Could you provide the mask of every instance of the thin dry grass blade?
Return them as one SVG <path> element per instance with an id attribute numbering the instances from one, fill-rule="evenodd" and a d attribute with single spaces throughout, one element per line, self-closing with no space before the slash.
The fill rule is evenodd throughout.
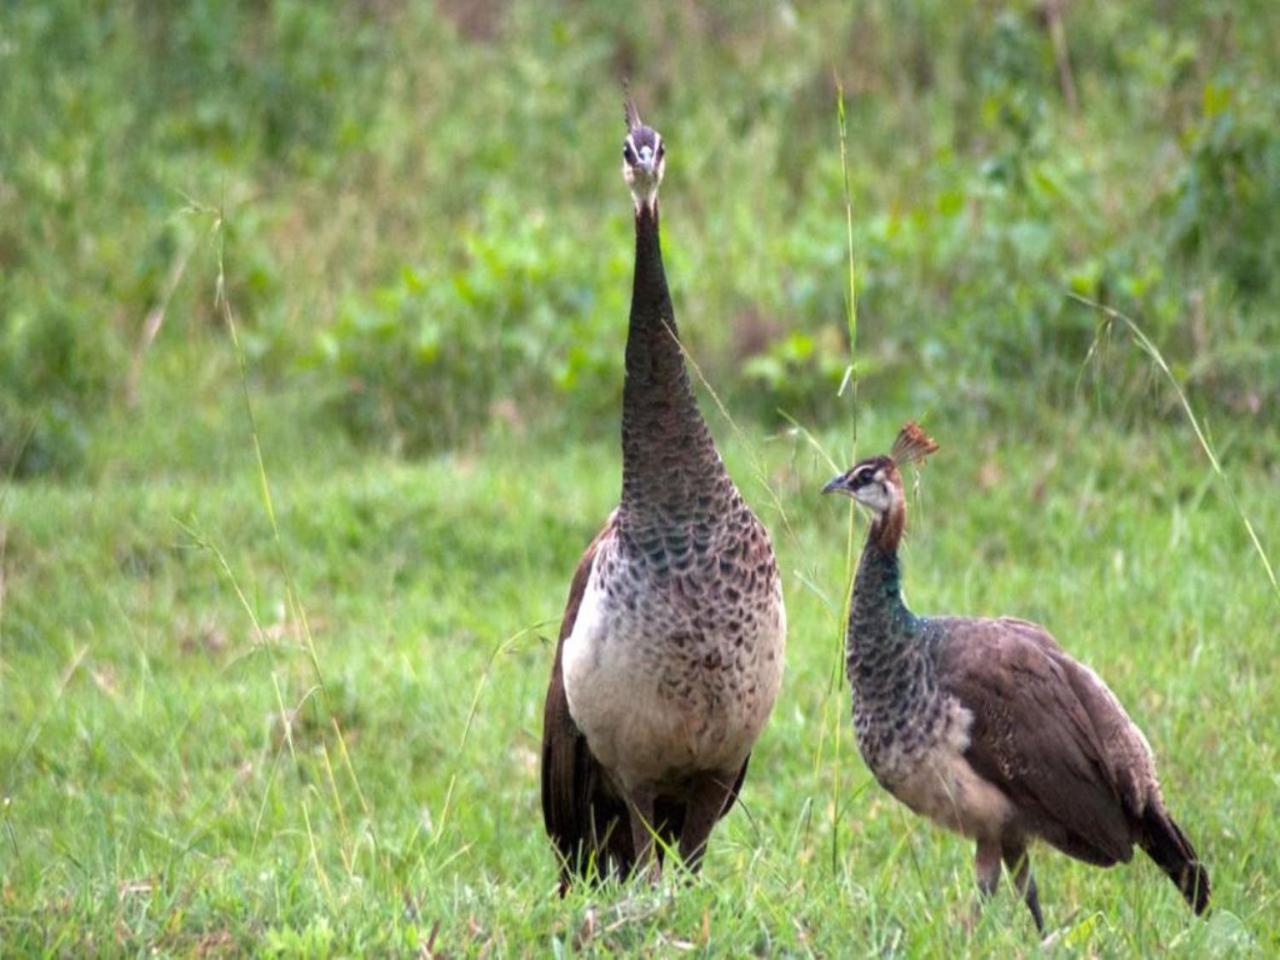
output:
<path id="1" fill-rule="evenodd" d="M 1124 324 L 1141 350 L 1148 355 L 1170 384 L 1189 423 L 1215 474 L 1219 479 L 1228 498 L 1246 530 L 1272 588 L 1276 600 L 1280 604 L 1280 584 L 1268 555 L 1251 521 L 1244 511 L 1229 479 L 1205 434 L 1185 392 L 1158 348 L 1134 320 L 1117 310 L 1075 293 L 1067 293 L 1070 299 L 1100 312 L 1108 319 L 1107 327 L 1112 321 Z M 1100 329 L 1086 357 L 1086 362 L 1096 354 L 1095 348 L 1105 329 Z"/>

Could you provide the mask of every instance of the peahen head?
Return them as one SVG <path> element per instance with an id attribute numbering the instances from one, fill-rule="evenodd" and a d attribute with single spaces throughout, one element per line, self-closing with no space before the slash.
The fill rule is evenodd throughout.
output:
<path id="1" fill-rule="evenodd" d="M 905 498 L 900 466 L 920 461 L 938 449 L 938 445 L 915 422 L 908 422 L 899 433 L 889 454 L 877 455 L 860 461 L 844 473 L 834 478 L 824 486 L 822 493 L 840 492 L 848 495 L 880 516 L 895 512 L 904 506 Z"/>
<path id="2" fill-rule="evenodd" d="M 637 213 L 646 210 L 651 213 L 655 212 L 658 189 L 663 177 L 665 162 L 665 148 L 660 134 L 642 122 L 633 101 L 629 97 L 625 102 L 625 117 L 628 129 L 623 148 L 623 176 L 631 192 Z"/>

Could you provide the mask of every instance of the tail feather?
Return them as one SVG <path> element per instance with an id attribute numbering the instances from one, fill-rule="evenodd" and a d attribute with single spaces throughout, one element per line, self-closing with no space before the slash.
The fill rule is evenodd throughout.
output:
<path id="1" fill-rule="evenodd" d="M 634 871 L 635 861 L 626 805 L 607 788 L 602 770 L 588 748 L 585 737 L 575 731 L 573 746 L 574 772 L 569 789 L 574 796 L 571 803 L 554 826 L 548 821 L 548 829 L 557 848 L 561 864 L 560 893 L 564 896 L 575 879 L 591 879 L 598 882 L 610 878 L 626 879 Z"/>
<path id="2" fill-rule="evenodd" d="M 1178 888 L 1196 915 L 1201 915 L 1208 909 L 1210 898 L 1210 880 L 1208 871 L 1200 861 L 1190 842 L 1177 824 L 1167 812 L 1153 804 L 1143 816 L 1143 832 L 1139 842 L 1144 850 Z"/>
<path id="3" fill-rule="evenodd" d="M 603 770 L 590 752 L 584 736 L 577 734 L 574 743 L 576 771 L 573 780 L 577 791 L 570 816 L 547 820 L 547 828 L 556 846 L 561 866 L 559 892 L 563 897 L 576 880 L 588 880 L 597 883 L 611 879 L 626 880 L 634 874 L 637 866 L 630 825 L 630 814 L 625 802 L 607 787 Z M 658 799 L 654 811 L 654 830 L 657 840 L 654 851 L 659 864 L 663 864 L 666 848 L 676 848 L 682 835 L 687 811 L 686 801 Z M 719 816 L 724 816 L 736 800 L 746 775 L 749 757 L 740 770 L 729 799 Z M 544 777 L 544 798 L 550 789 Z"/>
<path id="4" fill-rule="evenodd" d="M 624 801 L 607 786 L 603 770 L 590 752 L 584 736 L 577 734 L 574 745 L 575 761 L 574 788 L 577 792 L 572 807 L 573 814 L 548 827 L 556 846 L 561 864 L 559 893 L 564 896 L 576 880 L 589 880 L 596 884 L 611 879 L 626 880 L 635 872 L 636 858 L 632 840 L 629 811 Z M 656 848 L 656 856 L 661 864 L 665 847 L 676 843 L 682 830 L 685 810 L 683 804 L 659 802 L 655 809 L 655 830 L 660 842 Z"/>

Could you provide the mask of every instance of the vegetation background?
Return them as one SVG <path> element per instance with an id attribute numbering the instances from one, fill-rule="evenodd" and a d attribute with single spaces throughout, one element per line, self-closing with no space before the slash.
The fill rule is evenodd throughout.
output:
<path id="1" fill-rule="evenodd" d="M 1260 955 L 1280 952 L 1278 601 L 1263 552 L 1280 534 L 1280 231 L 1280 6 L 1254 2 L 671 2 L 193 0 L 185 3 L 22 1 L 0 5 L 0 651 L 0 953 L 559 955 L 573 953 L 944 956 L 1037 950 L 1026 911 L 1007 895 L 966 931 L 973 900 L 969 845 L 909 818 L 875 786 L 853 748 L 841 670 L 842 602 L 862 525 L 815 493 L 839 464 L 886 445 L 905 416 L 921 417 L 945 448 L 920 479 L 906 577 L 920 611 L 1020 614 L 1040 620 L 1112 683 L 1157 749 L 1170 803 L 1214 872 L 1215 912 L 1197 922 L 1150 863 L 1101 873 L 1044 850 L 1036 859 L 1054 950 L 1065 955 Z M 568 575 L 618 494 L 617 422 L 631 265 L 630 206 L 619 172 L 622 77 L 669 145 L 663 237 L 678 316 L 703 378 L 702 405 L 744 491 L 776 535 L 792 621 L 787 681 L 739 807 L 717 831 L 703 880 L 687 888 L 581 890 L 560 901 L 536 798 L 541 700 Z M 1118 309 L 1141 325 L 1159 358 L 1137 344 L 1130 327 L 1071 296 Z M 843 89 L 848 161 L 842 165 L 837 102 Z"/>

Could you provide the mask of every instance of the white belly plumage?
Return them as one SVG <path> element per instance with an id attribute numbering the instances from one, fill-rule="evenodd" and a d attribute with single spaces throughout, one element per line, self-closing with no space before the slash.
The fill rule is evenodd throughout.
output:
<path id="1" fill-rule="evenodd" d="M 953 700 L 947 704 L 942 728 L 932 742 L 908 753 L 894 751 L 892 743 L 873 771 L 891 793 L 911 809 L 946 828 L 973 838 L 998 837 L 1015 811 L 1005 794 L 977 773 L 964 755 L 969 745 L 972 713 Z"/>
<path id="2" fill-rule="evenodd" d="M 641 785 L 676 784 L 693 772 L 710 771 L 736 775 L 769 716 L 781 681 L 786 622 L 779 585 L 773 584 L 774 602 L 756 607 L 746 603 L 724 609 L 714 603 L 691 609 L 688 600 L 652 587 L 628 590 L 626 599 L 611 594 L 592 573 L 563 655 L 564 682 L 571 715 L 584 734 L 592 752 L 626 791 Z"/>

